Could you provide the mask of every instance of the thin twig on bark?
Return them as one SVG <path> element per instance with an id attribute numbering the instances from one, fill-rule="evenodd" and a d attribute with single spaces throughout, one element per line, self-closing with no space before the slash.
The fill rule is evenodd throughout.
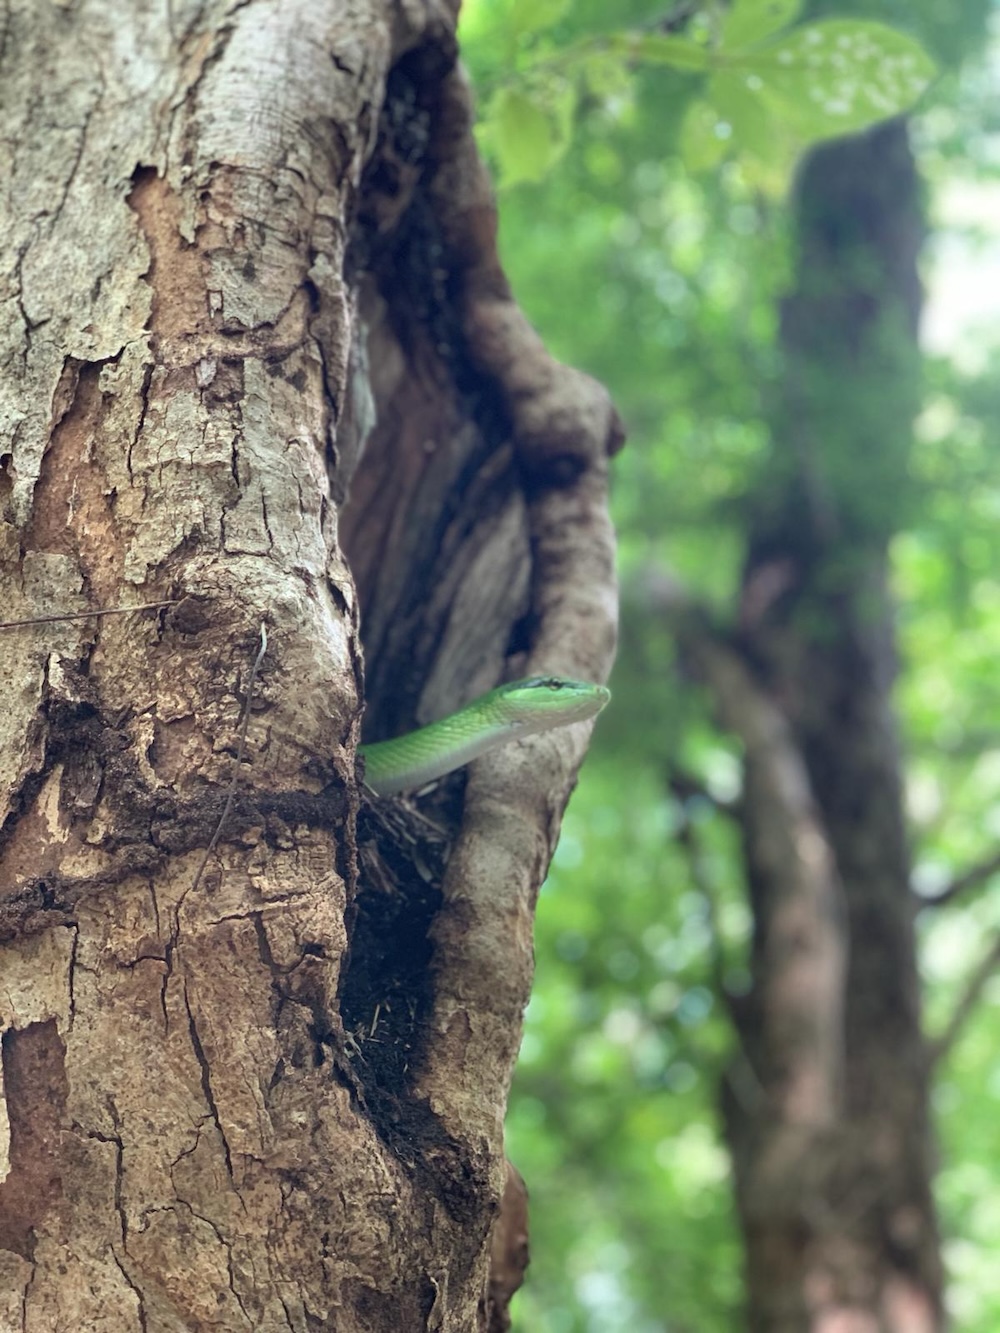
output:
<path id="1" fill-rule="evenodd" d="M 109 608 L 105 608 L 76 612 L 66 612 L 37 617 L 0 621 L 0 630 L 25 627 L 36 625 L 94 618 L 105 616 L 125 614 L 160 608 L 177 604 L 178 598 L 144 604 Z"/>

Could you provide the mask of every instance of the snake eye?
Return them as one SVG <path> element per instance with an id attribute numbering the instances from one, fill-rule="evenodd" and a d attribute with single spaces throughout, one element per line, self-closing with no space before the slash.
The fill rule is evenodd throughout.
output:
<path id="1" fill-rule="evenodd" d="M 546 681 L 546 685 L 550 690 L 557 691 L 562 690 L 563 682 L 557 679 L 553 678 Z"/>

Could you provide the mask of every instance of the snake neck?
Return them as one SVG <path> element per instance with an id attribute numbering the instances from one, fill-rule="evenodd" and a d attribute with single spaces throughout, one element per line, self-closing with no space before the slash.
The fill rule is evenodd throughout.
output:
<path id="1" fill-rule="evenodd" d="M 605 687 L 551 677 L 533 677 L 497 687 L 449 716 L 398 738 L 359 747 L 365 762 L 366 783 L 378 794 L 389 795 L 423 785 L 480 757 L 507 742 L 595 716 L 610 697 Z"/>
<path id="2" fill-rule="evenodd" d="M 379 795 L 390 795 L 423 785 L 483 755 L 508 739 L 514 739 L 525 732 L 493 712 L 471 705 L 446 718 L 420 728 L 402 737 L 360 747 L 365 763 L 365 780 Z"/>

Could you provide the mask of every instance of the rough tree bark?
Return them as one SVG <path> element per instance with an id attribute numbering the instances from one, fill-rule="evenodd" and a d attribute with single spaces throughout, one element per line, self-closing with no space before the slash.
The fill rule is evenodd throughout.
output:
<path id="1" fill-rule="evenodd" d="M 3 214 L 0 485 L 3 619 L 171 600 L 160 610 L 1 631 L 0 948 L 3 1096 L 0 1106 L 0 1328 L 30 1330 L 463 1330 L 499 1326 L 524 1236 L 516 1205 L 489 1299 L 489 1241 L 505 1177 L 501 1122 L 531 974 L 531 910 L 588 735 L 586 725 L 528 742 L 443 784 L 422 812 L 367 804 L 353 758 L 363 704 L 373 737 L 450 710 L 507 673 L 543 669 L 603 680 L 614 645 L 614 588 L 604 472 L 620 430 L 603 390 L 552 361 L 513 304 L 496 257 L 494 204 L 471 138 L 469 94 L 455 60 L 456 5 L 442 0 L 258 0 L 149 7 L 130 0 L 9 1 L 0 12 Z M 235 797 L 201 879 L 197 878 L 235 776 Z M 269 645 L 250 688 L 264 624 Z"/>
<path id="2" fill-rule="evenodd" d="M 748 1326 L 755 1333 L 932 1333 L 942 1327 L 941 1266 L 931 1183 L 928 1053 L 922 1032 L 900 756 L 891 698 L 896 661 L 886 570 L 888 541 L 905 511 L 909 446 L 918 397 L 916 327 L 920 293 L 916 262 L 922 232 L 915 172 L 902 122 L 815 151 L 804 167 L 797 189 L 798 265 L 781 324 L 785 371 L 775 412 L 773 465 L 749 511 L 748 551 L 737 623 L 724 634 L 663 581 L 653 592 L 675 622 L 681 644 L 715 699 L 721 722 L 739 738 L 744 754 L 743 793 L 737 808 L 754 929 L 749 993 L 728 998 L 740 1049 L 723 1087 L 723 1108 L 746 1251 Z"/>

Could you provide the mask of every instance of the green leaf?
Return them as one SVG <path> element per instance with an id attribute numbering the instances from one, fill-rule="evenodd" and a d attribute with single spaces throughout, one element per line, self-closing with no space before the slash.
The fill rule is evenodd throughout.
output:
<path id="1" fill-rule="evenodd" d="M 635 84 L 633 72 L 619 54 L 603 49 L 588 53 L 578 61 L 578 67 L 587 89 L 593 96 L 604 99 L 623 95 L 630 92 Z"/>
<path id="2" fill-rule="evenodd" d="M 535 94 L 509 87 L 499 90 L 491 102 L 487 119 L 488 138 L 500 162 L 501 185 L 508 186 L 521 182 L 541 180 L 564 152 L 570 137 L 574 100 L 573 88 L 565 86 L 557 90 L 550 89 Z"/>
<path id="3" fill-rule="evenodd" d="M 754 45 L 791 24 L 797 18 L 802 7 L 802 0 L 736 0 L 725 15 L 722 24 L 722 46 L 728 49 L 736 49 Z"/>
<path id="4" fill-rule="evenodd" d="M 516 38 L 538 32 L 557 23 L 569 8 L 570 0 L 512 0 L 508 18 L 509 29 Z"/>
<path id="5" fill-rule="evenodd" d="M 740 148 L 766 160 L 771 158 L 777 143 L 783 137 L 780 126 L 765 100 L 760 97 L 754 87 L 753 78 L 741 71 L 723 70 L 712 76 L 707 86 L 707 99 L 716 110 L 721 121 L 731 126 L 733 142 Z"/>
<path id="6" fill-rule="evenodd" d="M 746 179 L 772 195 L 783 192 L 789 182 L 798 155 L 813 142 L 861 129 L 905 109 L 920 95 L 933 75 L 934 65 L 920 46 L 903 34 L 876 23 L 832 19 L 803 27 L 751 55 L 740 56 L 721 50 L 716 53 L 722 63 L 708 81 L 704 100 L 691 109 L 681 131 L 681 152 L 686 165 L 695 172 L 716 166 L 723 156 L 737 155 Z"/>
<path id="7" fill-rule="evenodd" d="M 908 109 L 927 87 L 935 73 L 934 63 L 920 45 L 907 35 L 879 23 L 855 20 L 829 20 L 806 25 L 752 55 L 727 61 L 730 68 L 742 70 L 761 82 L 756 91 L 782 119 L 787 129 L 807 142 L 856 131 Z"/>
<path id="8" fill-rule="evenodd" d="M 769 105 L 754 92 L 750 77 L 743 72 L 726 70 L 714 74 L 707 85 L 707 97 L 690 106 L 681 131 L 680 148 L 683 161 L 691 172 L 713 169 L 726 156 L 736 156 L 745 180 L 769 196 L 778 197 L 786 191 L 802 148 L 802 142 L 791 134 Z"/>
<path id="9" fill-rule="evenodd" d="M 694 173 L 710 170 L 718 165 L 729 150 L 730 145 L 731 127 L 726 131 L 720 123 L 722 119 L 714 106 L 700 99 L 692 101 L 688 106 L 681 127 L 679 138 L 680 157 L 688 170 Z"/>

